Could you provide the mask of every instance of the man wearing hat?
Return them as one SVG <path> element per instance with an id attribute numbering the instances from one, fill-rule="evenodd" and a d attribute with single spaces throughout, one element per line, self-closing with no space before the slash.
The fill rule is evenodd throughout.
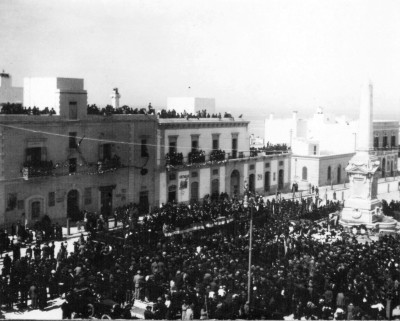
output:
<path id="1" fill-rule="evenodd" d="M 140 270 L 138 270 L 136 275 L 134 276 L 133 281 L 133 282 L 135 286 L 135 293 L 134 298 L 140 301 L 143 295 L 143 289 L 145 280 Z"/>

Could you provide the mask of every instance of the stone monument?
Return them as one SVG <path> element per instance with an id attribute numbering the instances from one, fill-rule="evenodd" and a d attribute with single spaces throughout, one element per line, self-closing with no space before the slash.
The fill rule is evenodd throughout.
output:
<path id="1" fill-rule="evenodd" d="M 359 126 L 358 133 L 358 141 L 356 153 L 349 162 L 346 168 L 349 178 L 349 184 L 350 196 L 345 200 L 344 207 L 341 213 L 340 223 L 346 229 L 350 229 L 354 226 L 364 225 L 368 228 L 385 232 L 396 232 L 397 221 L 392 218 L 385 216 L 382 211 L 381 201 L 377 198 L 378 180 L 378 171 L 380 163 L 379 159 L 373 154 L 373 126 L 372 122 L 373 106 L 373 88 L 371 83 L 363 86 L 361 93 Z"/>

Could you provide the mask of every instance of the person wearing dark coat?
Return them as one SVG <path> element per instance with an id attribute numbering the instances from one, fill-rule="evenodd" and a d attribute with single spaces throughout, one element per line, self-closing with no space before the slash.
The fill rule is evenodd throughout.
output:
<path id="1" fill-rule="evenodd" d="M 147 306 L 145 311 L 144 312 L 144 318 L 150 320 L 156 319 L 155 318 L 153 312 L 151 310 L 151 306 Z"/>
<path id="2" fill-rule="evenodd" d="M 4 258 L 3 263 L 4 270 L 6 274 L 9 274 L 11 269 L 12 261 L 8 254 L 6 254 Z"/>

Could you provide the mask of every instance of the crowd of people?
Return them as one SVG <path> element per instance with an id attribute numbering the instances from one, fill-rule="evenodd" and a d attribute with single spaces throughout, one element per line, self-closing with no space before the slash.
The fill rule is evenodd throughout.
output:
<path id="1" fill-rule="evenodd" d="M 33 107 L 23 107 L 22 104 L 16 103 L 2 103 L 1 106 L 0 114 L 14 114 L 33 115 L 37 115 L 35 116 L 42 115 L 55 115 L 56 113 L 54 109 L 54 108 L 49 109 L 48 107 L 41 109 L 35 106 Z"/>
<path id="2" fill-rule="evenodd" d="M 221 113 L 208 113 L 206 109 L 199 111 L 195 113 L 189 113 L 185 111 L 180 113 L 176 112 L 174 109 L 170 110 L 168 110 L 162 109 L 158 114 L 159 118 L 184 118 L 189 119 L 194 118 L 198 119 L 203 118 L 233 118 L 232 114 L 228 112 L 226 112 L 222 115 Z M 238 117 L 241 118 L 241 116 Z"/>
<path id="3" fill-rule="evenodd" d="M 97 104 L 87 105 L 87 113 L 90 115 L 102 115 L 123 114 L 146 114 L 152 115 L 150 114 L 155 114 L 155 109 L 151 106 L 151 102 L 147 108 L 132 108 L 126 105 L 116 108 L 110 105 L 101 108 L 96 105 Z"/>
<path id="4" fill-rule="evenodd" d="M 279 319 L 290 315 L 295 319 L 372 319 L 393 317 L 393 312 L 400 303 L 399 282 L 400 240 L 399 236 L 383 236 L 377 242 L 360 244 L 355 236 L 344 233 L 339 226 L 328 226 L 328 215 L 340 208 L 339 202 L 328 202 L 322 207 L 309 201 L 279 199 L 265 202 L 260 198 L 254 200 L 254 218 L 250 297 L 248 297 L 249 209 L 244 207 L 242 201 L 231 199 L 225 195 L 221 199 L 190 206 L 167 204 L 149 214 L 143 221 L 137 208 L 134 204 L 117 209 L 114 216 L 124 222 L 125 244 L 119 247 L 111 240 L 107 242 L 97 240 L 91 232 L 87 238 L 82 235 L 74 245 L 74 252 L 68 253 L 64 244 L 56 254 L 53 244 L 43 240 L 27 250 L 25 256 L 15 251 L 12 258 L 6 254 L 0 282 L 0 303 L 10 308 L 15 304 L 25 305 L 29 297 L 33 308 L 44 308 L 50 298 L 65 295 L 64 318 L 72 318 L 72 312 L 79 312 L 73 297 L 81 288 L 92 292 L 94 297 L 111 299 L 123 306 L 130 307 L 135 299 L 153 303 L 144 314 L 147 319 L 232 319 L 239 318 L 256 319 L 260 318 Z M 148 242 L 141 242 L 132 247 L 130 234 L 136 229 L 162 231 L 165 222 L 180 226 L 225 215 L 235 217 L 234 222 L 203 232 L 195 232 L 168 237 L 159 232 Z"/>

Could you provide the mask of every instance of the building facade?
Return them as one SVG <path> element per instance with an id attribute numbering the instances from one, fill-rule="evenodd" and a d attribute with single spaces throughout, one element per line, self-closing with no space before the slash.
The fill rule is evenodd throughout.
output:
<path id="1" fill-rule="evenodd" d="M 0 122 L 0 225 L 6 225 L 19 220 L 31 223 L 47 215 L 54 221 L 65 222 L 67 216 L 76 220 L 81 209 L 111 215 L 114 207 L 132 202 L 139 203 L 145 209 L 154 202 L 154 186 L 155 174 L 154 169 L 156 153 L 155 145 L 156 117 L 148 115 L 87 115 L 87 95 L 81 79 L 67 79 L 72 88 L 64 88 L 57 96 L 59 114 L 50 116 L 14 115 L 0 115 Z"/>
<path id="2" fill-rule="evenodd" d="M 289 189 L 290 182 L 290 153 L 276 153 L 268 156 L 263 153 L 250 153 L 248 126 L 248 121 L 225 118 L 181 119 L 158 119 L 158 148 L 157 167 L 159 174 L 157 185 L 159 204 L 165 203 L 169 201 L 186 202 L 201 200 L 207 195 L 211 196 L 226 192 L 230 196 L 242 196 L 246 182 L 250 190 L 257 192 L 263 195 Z"/>

